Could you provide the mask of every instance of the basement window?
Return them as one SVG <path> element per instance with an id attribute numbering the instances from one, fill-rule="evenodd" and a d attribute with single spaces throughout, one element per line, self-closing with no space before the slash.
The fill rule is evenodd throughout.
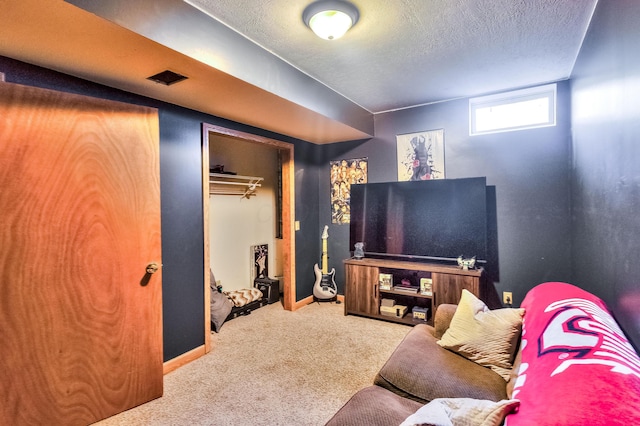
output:
<path id="1" fill-rule="evenodd" d="M 470 135 L 477 135 L 528 129 L 541 127 L 556 126 L 556 83 L 542 86 L 502 93 L 494 95 L 473 98 L 469 100 L 470 123 Z"/>

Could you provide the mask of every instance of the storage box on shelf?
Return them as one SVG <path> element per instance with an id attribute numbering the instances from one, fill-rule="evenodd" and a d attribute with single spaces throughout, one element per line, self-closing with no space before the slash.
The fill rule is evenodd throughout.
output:
<path id="1" fill-rule="evenodd" d="M 380 306 L 380 313 L 381 315 L 389 317 L 402 318 L 407 314 L 408 306 L 396 304 L 392 306 Z"/>

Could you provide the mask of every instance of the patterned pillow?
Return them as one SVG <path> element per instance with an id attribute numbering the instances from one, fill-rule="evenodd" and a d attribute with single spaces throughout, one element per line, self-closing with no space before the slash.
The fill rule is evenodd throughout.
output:
<path id="1" fill-rule="evenodd" d="M 261 299 L 263 295 L 262 291 L 256 288 L 251 288 L 249 289 L 244 289 L 224 292 L 227 296 L 233 303 L 235 307 L 240 307 L 244 306 L 249 303 Z"/>
<path id="2" fill-rule="evenodd" d="M 467 290 L 463 290 L 461 298 L 450 325 L 441 340 L 437 342 L 440 346 L 455 352 L 483 366 L 489 367 L 508 381 L 517 344 L 520 334 L 524 309 L 509 308 L 493 310 L 489 310 L 484 303 Z"/>

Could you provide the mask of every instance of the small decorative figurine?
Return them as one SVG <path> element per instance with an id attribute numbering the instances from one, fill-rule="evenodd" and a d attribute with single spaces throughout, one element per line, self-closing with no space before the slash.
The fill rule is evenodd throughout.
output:
<path id="1" fill-rule="evenodd" d="M 458 266 L 463 270 L 475 269 L 476 256 L 471 257 L 473 258 L 465 259 L 461 256 L 460 255 L 457 259 Z"/>
<path id="2" fill-rule="evenodd" d="M 360 242 L 356 243 L 355 242 L 354 258 L 356 259 L 360 259 L 364 258 L 364 250 L 363 252 L 364 243 Z"/>

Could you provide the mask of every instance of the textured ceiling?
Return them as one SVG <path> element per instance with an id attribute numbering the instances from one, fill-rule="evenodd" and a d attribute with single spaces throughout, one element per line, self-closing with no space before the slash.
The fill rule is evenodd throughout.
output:
<path id="1" fill-rule="evenodd" d="M 294 0 L 189 0 L 188 2 L 320 82 L 373 113 L 408 107 L 450 99 L 473 96 L 569 78 L 597 0 L 351 0 L 360 10 L 360 20 L 343 38 L 333 41 L 321 40 L 302 23 L 301 14 L 310 1 Z"/>
<path id="2" fill-rule="evenodd" d="M 301 21 L 302 11 L 312 0 L 177 0 L 48 0 L 45 8 L 40 0 L 4 1 L 0 21 L 0 54 L 98 83 L 167 102 L 284 135 L 319 144 L 365 139 L 374 135 L 374 113 L 462 97 L 468 97 L 569 78 L 597 0 L 353 0 L 362 15 L 356 26 L 341 39 L 332 42 L 317 38 Z M 167 68 L 190 78 L 170 87 L 151 82 L 145 78 Z M 5 72 L 7 81 L 14 81 L 19 77 Z"/>

